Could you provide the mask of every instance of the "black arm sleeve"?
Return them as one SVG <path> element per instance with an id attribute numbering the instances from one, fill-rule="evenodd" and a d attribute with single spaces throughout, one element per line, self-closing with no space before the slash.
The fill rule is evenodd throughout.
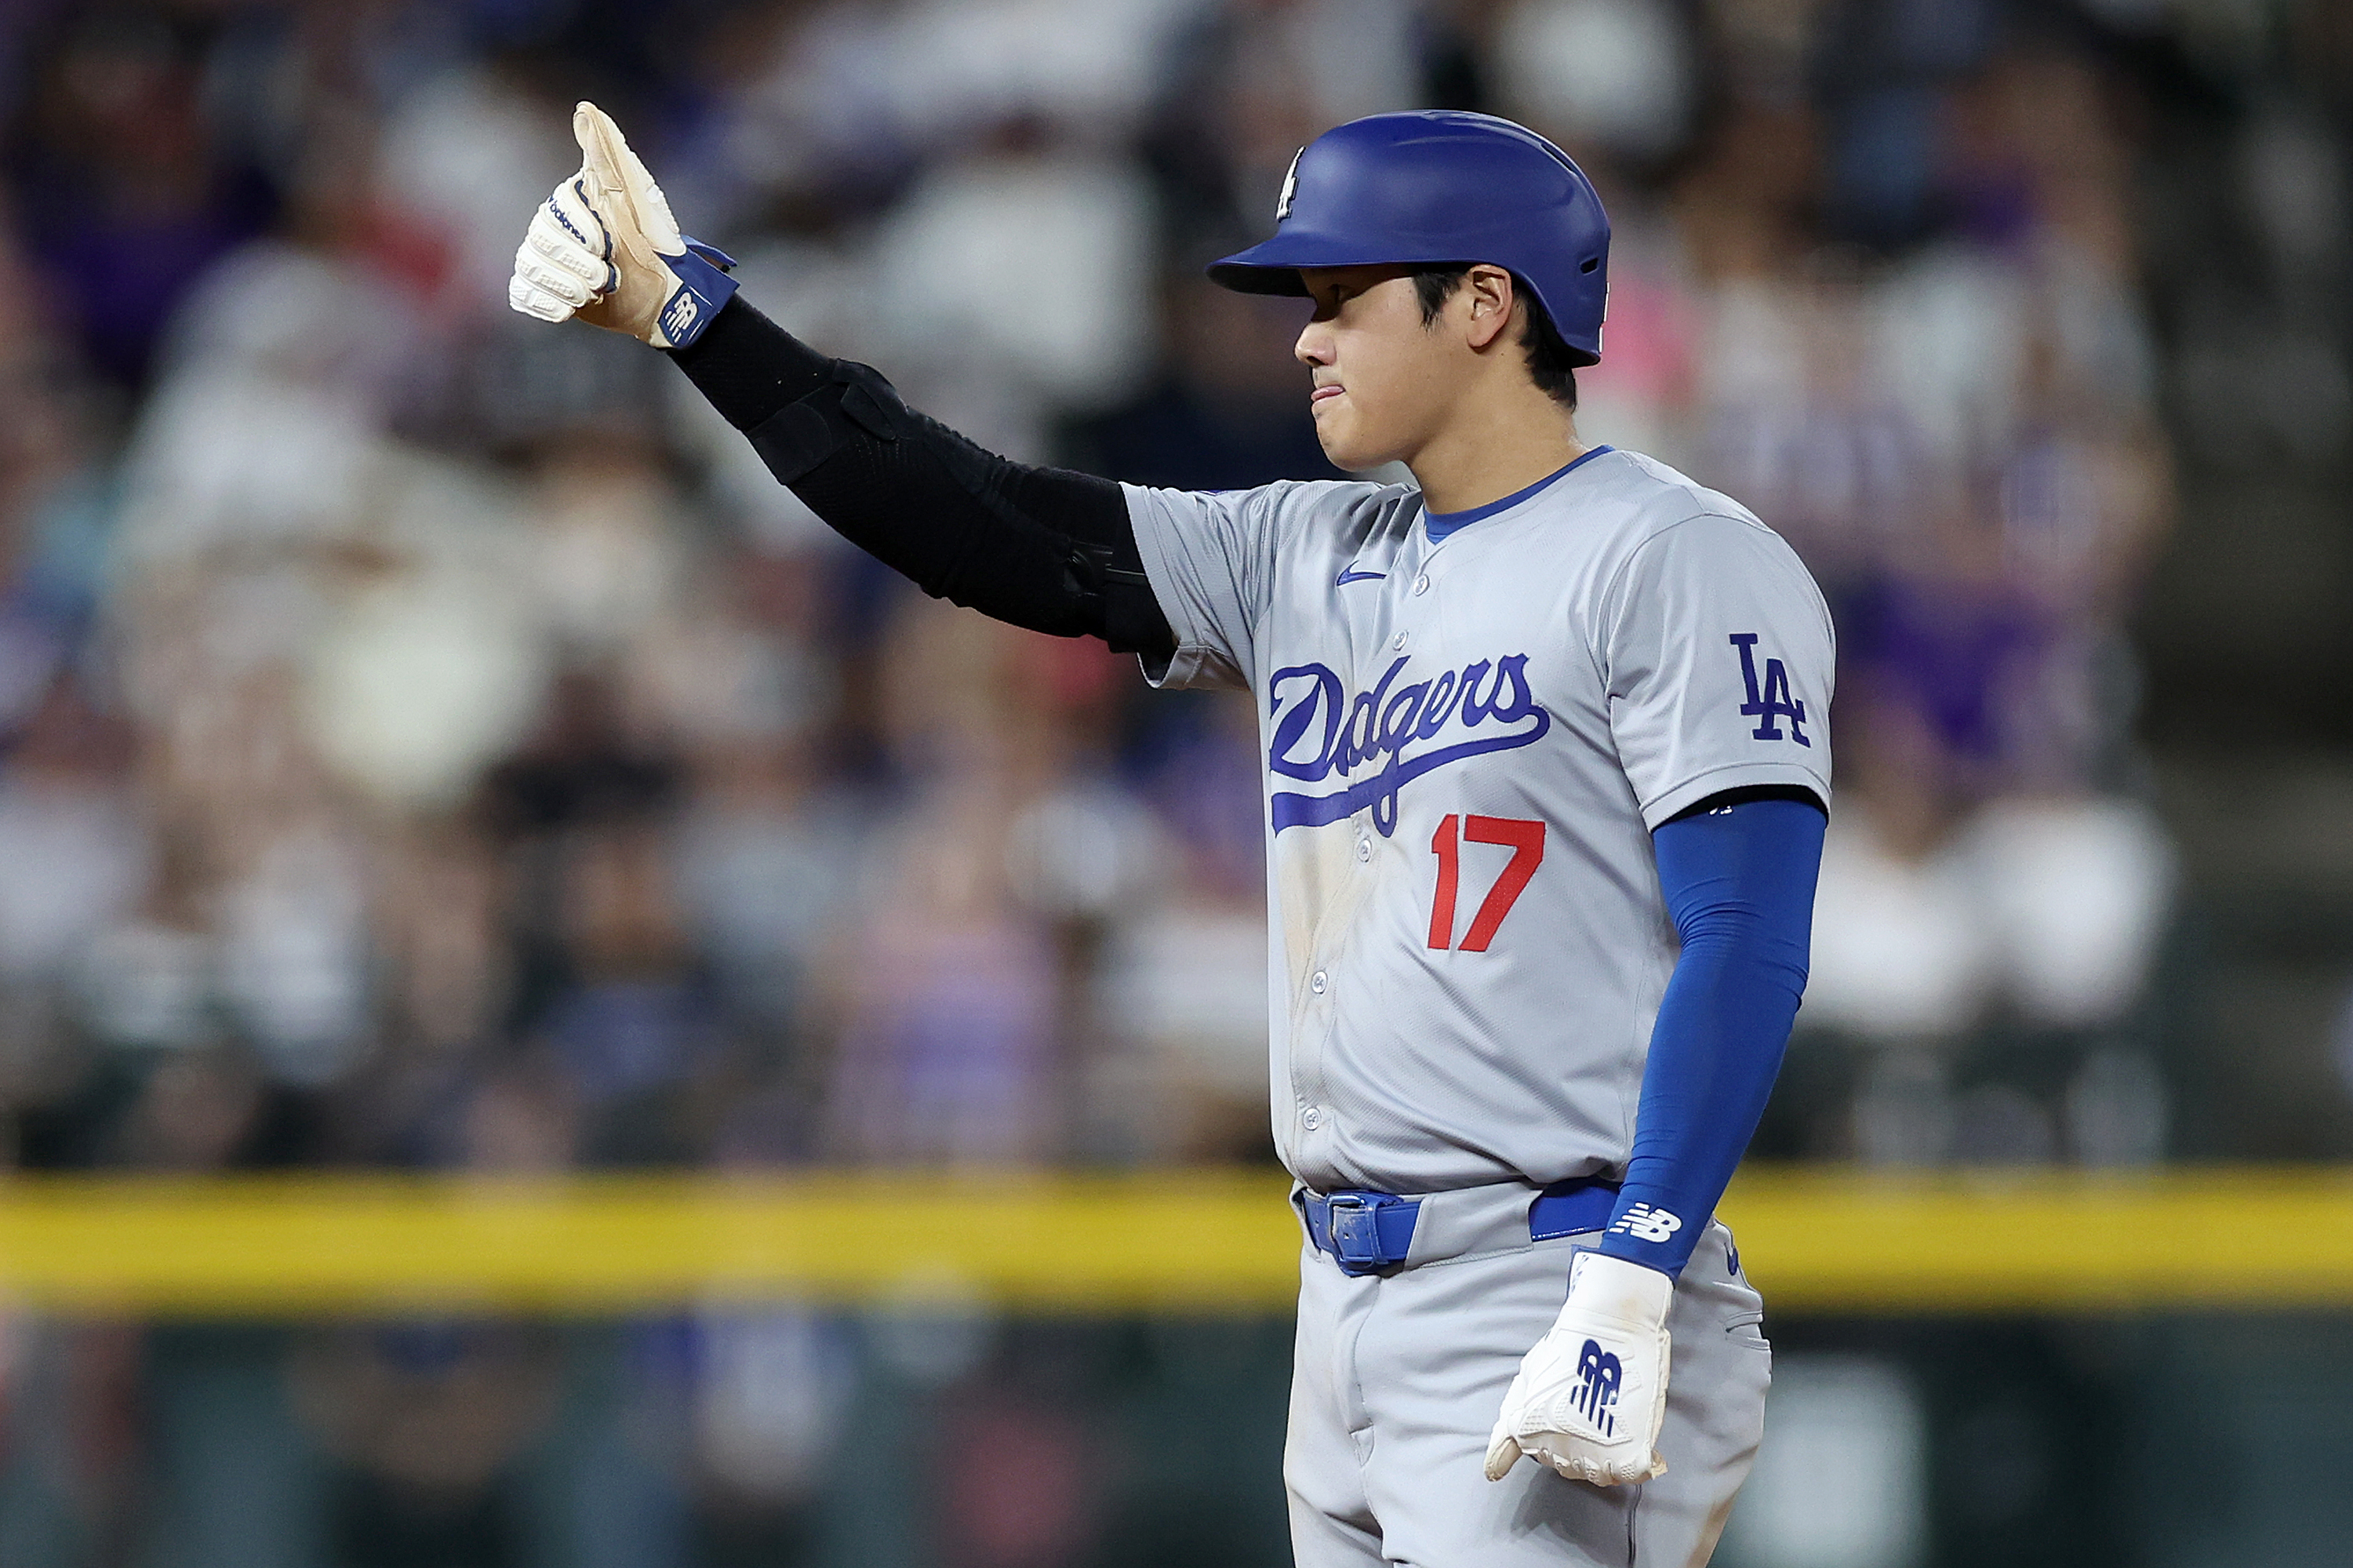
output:
<path id="1" fill-rule="evenodd" d="M 1026 628 L 1060 636 L 1093 635 L 1160 668 L 1173 655 L 1175 640 L 1144 573 L 1124 498 L 1115 483 L 1093 476 L 1022 465 L 997 456 L 905 406 L 888 381 L 871 368 L 823 356 L 765 318 L 738 296 L 729 302 L 697 342 L 671 356 L 721 413 L 746 435 L 772 472 L 835 530 L 934 596 Z"/>

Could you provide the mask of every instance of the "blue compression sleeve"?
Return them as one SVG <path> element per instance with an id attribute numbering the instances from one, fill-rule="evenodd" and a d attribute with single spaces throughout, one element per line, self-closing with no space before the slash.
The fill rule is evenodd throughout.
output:
<path id="1" fill-rule="evenodd" d="M 1779 1068 L 1807 978 L 1812 907 L 1827 820 L 1820 806 L 1788 799 L 1757 799 L 1677 819 L 1656 830 L 1654 847 L 1662 892 L 1683 946 L 1655 1022 L 1641 1094 L 1636 1138 L 1625 1183 L 1599 1250 L 1678 1276 L 1683 1268 L 1757 1128 Z"/>

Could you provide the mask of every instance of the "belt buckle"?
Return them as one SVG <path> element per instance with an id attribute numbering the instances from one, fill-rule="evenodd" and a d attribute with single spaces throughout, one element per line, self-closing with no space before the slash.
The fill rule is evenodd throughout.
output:
<path id="1" fill-rule="evenodd" d="M 1334 1255 L 1342 1266 L 1370 1270 L 1387 1266 L 1398 1261 L 1385 1256 L 1380 1244 L 1377 1213 L 1402 1201 L 1390 1194 L 1351 1192 L 1333 1195 L 1329 1200 L 1329 1229 Z"/>

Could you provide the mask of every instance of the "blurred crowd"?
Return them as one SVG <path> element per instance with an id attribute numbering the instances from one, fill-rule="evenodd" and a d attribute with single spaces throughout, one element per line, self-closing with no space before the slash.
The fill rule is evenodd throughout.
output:
<path id="1" fill-rule="evenodd" d="M 448 0 L 448 4 L 21 5 L 9 14 L 0 674 L 0 1094 L 18 1164 L 201 1170 L 319 1162 L 512 1170 L 660 1163 L 1166 1161 L 1252 1157 L 1263 1148 L 1262 858 L 1247 701 L 1149 694 L 1128 662 L 927 602 L 838 543 L 651 353 L 506 313 L 500 286 L 523 216 L 572 164 L 567 104 L 594 95 L 619 112 L 691 228 L 740 255 L 747 296 L 823 348 L 879 365 L 916 405 L 1009 455 L 1203 489 L 1325 474 L 1288 351 L 1300 307 L 1215 291 L 1199 263 L 1261 232 L 1292 152 L 1332 122 L 1399 105 L 1478 106 L 1539 126 L 1585 160 L 1617 221 L 1606 363 L 1582 376 L 1584 436 L 1645 450 L 1741 498 L 1799 546 L 1841 620 L 1840 807 L 1824 877 L 1807 1031 L 1767 1149 L 1874 1160 L 2147 1160 L 2164 1147 L 2166 1087 L 2133 1025 L 2168 910 L 2168 849 L 2135 789 L 2132 655 L 2118 629 L 2171 495 L 2136 281 L 2129 93 L 2077 26 L 2021 26 L 1986 4 L 1840 7 L 1626 0 L 1155 0 L 645 5 Z"/>
<path id="2" fill-rule="evenodd" d="M 1131 662 L 930 602 L 835 539 L 650 351 L 506 311 L 509 257 L 533 207 L 575 164 L 568 108 L 589 96 L 616 111 L 690 230 L 739 256 L 745 296 L 825 350 L 876 364 L 916 406 L 1008 455 L 1187 488 L 1326 476 L 1290 349 L 1304 307 L 1212 290 L 1200 264 L 1263 234 L 1293 151 L 1334 122 L 1401 106 L 1483 108 L 1546 131 L 1594 175 L 1617 224 L 1605 363 L 1579 376 L 1583 437 L 1646 450 L 1744 501 L 1800 548 L 1839 617 L 1838 788 L 1804 1020 L 1759 1151 L 1873 1161 L 2147 1161 L 2166 1153 L 2179 1100 L 2161 1046 L 2178 877 L 2132 736 L 2139 672 L 2124 627 L 2174 504 L 2137 187 L 2152 58 L 2181 63 L 2264 5 L 1953 0 L 21 0 L 0 27 L 0 1157 L 22 1168 L 198 1171 L 328 1164 L 517 1172 L 652 1165 L 1178 1163 L 1266 1157 L 1262 822 L 1249 699 L 1146 692 Z M 322 1334 L 287 1362 L 291 1419 L 381 1488 L 465 1497 L 571 1399 L 553 1342 L 502 1329 Z M 708 1522 L 795 1505 L 846 1420 L 846 1351 L 822 1323 L 714 1319 L 634 1351 L 630 1376 L 685 1401 Z M 944 1492 L 944 1563 L 1082 1562 L 1089 1436 L 1021 1404 L 1009 1372 L 962 1386 L 1015 1484 Z M 2200 429 L 2340 440 L 2344 385 L 2282 371 L 2201 376 Z M 2263 127 L 2247 164 L 2285 247 L 2342 207 L 2318 140 Z M 97 1475 L 127 1351 L 100 1333 L 22 1375 L 89 1414 L 58 1475 Z M 917 1327 L 881 1360 L 926 1387 L 970 1371 L 953 1333 Z M 585 1542 L 602 1505 L 651 1531 L 662 1510 L 570 1498 Z"/>

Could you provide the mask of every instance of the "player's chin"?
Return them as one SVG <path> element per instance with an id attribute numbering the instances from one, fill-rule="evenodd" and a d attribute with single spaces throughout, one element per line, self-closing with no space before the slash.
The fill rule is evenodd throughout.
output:
<path id="1" fill-rule="evenodd" d="M 1390 461 L 1392 454 L 1383 450 L 1381 443 L 1367 439 L 1354 420 L 1344 418 L 1336 411 L 1318 410 L 1315 422 L 1319 442 L 1328 461 L 1344 472 L 1359 472 L 1377 468 Z"/>

